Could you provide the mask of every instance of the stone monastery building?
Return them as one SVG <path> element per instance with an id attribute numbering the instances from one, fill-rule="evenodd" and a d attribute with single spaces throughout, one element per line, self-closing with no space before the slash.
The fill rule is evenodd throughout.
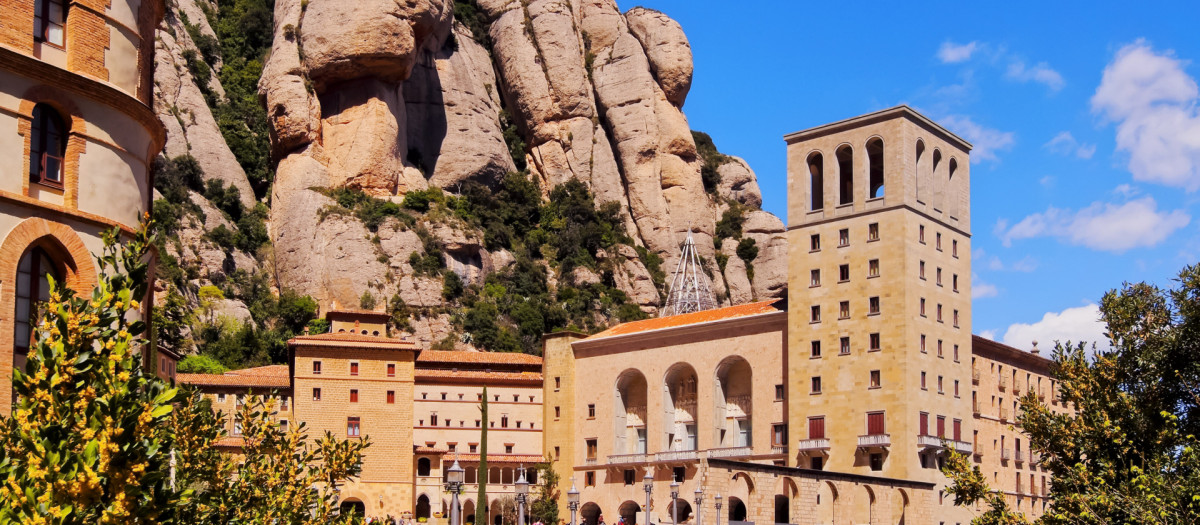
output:
<path id="1" fill-rule="evenodd" d="M 970 145 L 908 107 L 902 106 L 786 135 L 789 178 L 789 293 L 786 301 L 752 303 L 623 324 L 591 336 L 565 332 L 546 337 L 543 355 L 431 351 L 386 331 L 386 315 L 341 309 L 326 312 L 332 332 L 293 338 L 289 363 L 213 375 L 173 373 L 178 356 L 162 350 L 144 359 L 160 376 L 200 387 L 226 415 L 249 393 L 279 396 L 278 425 L 305 424 L 310 433 L 372 438 L 361 476 L 342 489 L 343 505 L 373 516 L 406 515 L 444 523 L 450 499 L 442 487 L 444 471 L 456 458 L 466 470 L 463 515 L 472 523 L 498 523 L 499 501 L 513 494 L 517 470 L 549 458 L 560 479 L 562 516 L 568 516 L 565 495 L 572 484 L 581 492 L 580 520 L 595 525 L 603 513 L 608 523 L 670 522 L 674 512 L 682 522 L 833 524 L 961 524 L 971 521 L 970 509 L 954 508 L 938 468 L 948 447 L 967 453 L 1015 508 L 1035 518 L 1047 507 L 1047 475 L 1015 423 L 1018 397 L 1030 390 L 1061 411 L 1047 359 L 971 335 Z M 163 14 L 161 2 L 130 0 L 0 0 L 6 12 L 0 21 L 0 152 L 11 161 L 0 165 L 0 375 L 24 365 L 35 302 L 47 298 L 47 276 L 85 293 L 97 280 L 91 254 L 101 249 L 101 232 L 115 227 L 130 234 L 151 204 L 150 163 L 165 141 L 163 127 L 151 110 L 153 30 Z M 480 428 L 489 428 L 488 470 L 479 472 Z M 223 448 L 239 448 L 238 426 L 231 419 Z M 487 422 L 478 413 L 485 386 L 490 408 Z M 11 390 L 0 388 L 0 412 L 11 405 Z M 486 483 L 489 502 L 475 501 L 479 483 Z"/>
<path id="2" fill-rule="evenodd" d="M 549 459 L 560 479 L 562 517 L 568 515 L 565 495 L 572 485 L 581 492 L 581 522 L 646 522 L 646 476 L 651 477 L 650 520 L 708 523 L 723 522 L 819 524 L 961 524 L 970 522 L 974 510 L 954 507 L 939 469 L 949 447 L 968 454 L 1013 505 L 1032 519 L 1047 507 L 1047 475 L 1014 422 L 1020 395 L 1031 390 L 1060 410 L 1046 358 L 971 335 L 969 144 L 907 107 L 902 106 L 787 135 L 789 167 L 789 295 L 787 301 L 759 302 L 622 324 L 591 336 L 565 332 L 545 337 L 543 358 L 519 354 L 432 351 L 386 333 L 386 315 L 338 309 L 327 313 L 332 332 L 293 338 L 290 364 L 211 375 L 179 374 L 180 381 L 202 387 L 228 415 L 245 394 L 270 390 L 282 397 L 281 426 L 303 421 L 311 432 L 372 437 L 362 476 L 342 489 L 343 504 L 373 515 L 410 516 L 445 522 L 450 499 L 442 487 L 444 471 L 456 458 L 467 471 L 462 510 L 467 522 L 499 523 L 500 502 L 513 494 L 518 468 Z M 489 427 L 488 473 L 478 472 L 480 427 Z M 489 421 L 481 421 L 477 407 L 487 386 Z M 476 498 L 478 483 L 488 483 L 488 511 Z M 228 447 L 237 447 L 237 429 L 231 421 Z"/>

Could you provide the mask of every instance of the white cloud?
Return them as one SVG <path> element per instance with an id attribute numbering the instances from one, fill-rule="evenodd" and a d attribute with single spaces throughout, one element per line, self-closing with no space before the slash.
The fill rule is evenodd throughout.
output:
<path id="1" fill-rule="evenodd" d="M 1007 271 L 1027 273 L 1034 271 L 1038 267 L 1038 262 L 1034 257 L 1027 255 L 1022 259 L 1014 263 L 1006 264 L 997 256 L 988 253 L 981 248 L 978 248 L 973 251 L 972 256 L 973 263 L 978 267 L 986 268 L 993 271 Z M 1000 229 L 996 235 L 1002 235 L 1004 229 Z M 973 279 L 978 277 L 973 275 Z"/>
<path id="2" fill-rule="evenodd" d="M 1142 39 L 1120 49 L 1113 60 L 1104 70 L 1101 83 L 1091 100 L 1092 111 L 1117 124 L 1117 149 L 1129 153 L 1128 167 L 1136 179 L 1185 188 L 1189 191 L 1200 189 L 1200 91 L 1195 80 L 1184 71 L 1185 62 L 1174 57 L 1171 51 L 1157 53 Z"/>
<path id="3" fill-rule="evenodd" d="M 984 330 L 976 334 L 986 339 L 992 340 L 996 340 L 997 330 Z"/>
<path id="4" fill-rule="evenodd" d="M 1093 144 L 1082 143 L 1075 139 L 1069 131 L 1064 131 L 1059 133 L 1042 147 L 1054 153 L 1065 155 L 1074 155 L 1082 159 L 1090 159 L 1094 154 L 1097 147 Z"/>
<path id="5" fill-rule="evenodd" d="M 966 44 L 957 44 L 947 41 L 940 46 L 937 55 L 939 59 L 943 64 L 958 63 L 963 62 L 969 59 L 981 46 L 975 40 Z"/>
<path id="6" fill-rule="evenodd" d="M 951 115 L 944 117 L 940 121 L 944 126 L 972 143 L 974 147 L 971 152 L 971 162 L 976 163 L 986 160 L 998 161 L 997 152 L 1010 149 L 1015 142 L 1015 136 L 1013 132 L 1005 132 L 979 125 L 968 117 Z"/>
<path id="7" fill-rule="evenodd" d="M 1113 193 L 1122 196 L 1126 198 L 1130 198 L 1139 194 L 1140 194 L 1140 190 L 1137 188 L 1129 184 L 1122 184 L 1113 189 Z"/>
<path id="8" fill-rule="evenodd" d="M 1029 215 L 1009 228 L 1004 220 L 997 223 L 997 231 L 1005 246 L 1011 246 L 1011 241 L 1039 237 L 1056 237 L 1076 245 L 1082 245 L 1093 249 L 1120 253 L 1135 247 L 1151 247 L 1160 243 L 1176 230 L 1185 226 L 1190 222 L 1190 216 L 1183 210 L 1158 212 L 1155 200 L 1149 196 L 1119 204 L 1095 202 L 1077 212 L 1068 209 L 1050 208 L 1045 212 Z"/>
<path id="9" fill-rule="evenodd" d="M 972 299 L 980 299 L 994 297 L 999 294 L 999 290 L 995 285 L 981 281 L 977 275 L 973 273 L 972 276 L 971 293 Z"/>
<path id="10" fill-rule="evenodd" d="M 1010 63 L 1006 73 L 1006 77 L 1012 80 L 1023 82 L 1035 82 L 1043 84 L 1053 91 L 1058 91 L 1066 84 L 1061 74 L 1048 66 L 1046 62 L 1040 62 L 1031 67 L 1027 66 L 1023 60 L 1015 60 Z"/>
<path id="11" fill-rule="evenodd" d="M 1047 312 L 1041 320 L 1030 324 L 1019 323 L 1013 324 L 1005 331 L 1002 343 L 1024 350 L 1032 349 L 1032 341 L 1037 341 L 1043 356 L 1049 356 L 1055 342 L 1087 342 L 1089 349 L 1094 342 L 1099 350 L 1109 349 L 1109 342 L 1105 335 L 1106 328 L 1101 320 L 1098 305 L 1093 303 L 1078 307 L 1068 308 L 1060 312 Z"/>

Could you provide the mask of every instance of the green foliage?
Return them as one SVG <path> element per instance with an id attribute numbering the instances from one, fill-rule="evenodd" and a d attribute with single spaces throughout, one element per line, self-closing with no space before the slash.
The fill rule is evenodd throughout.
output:
<path id="1" fill-rule="evenodd" d="M 718 169 L 722 164 L 730 161 L 729 157 L 719 152 L 709 135 L 703 132 L 693 130 L 692 135 L 699 155 L 702 161 L 701 172 L 703 185 L 708 193 L 715 194 L 720 183 L 721 178 Z"/>
<path id="2" fill-rule="evenodd" d="M 368 310 L 373 310 L 376 305 L 376 299 L 373 294 L 371 294 L 369 290 L 363 292 L 362 296 L 360 296 L 360 301 L 359 305 L 361 309 Z"/>
<path id="3" fill-rule="evenodd" d="M 509 112 L 505 109 L 499 113 L 499 117 L 502 130 L 502 135 L 514 164 L 518 171 L 525 171 L 527 167 L 525 156 L 526 145 L 520 133 L 516 123 L 512 118 Z"/>
<path id="4" fill-rule="evenodd" d="M 390 317 L 390 324 L 393 329 L 412 333 L 413 329 L 410 321 L 411 313 L 404 301 L 398 294 L 394 294 L 389 301 L 387 310 Z"/>
<path id="5" fill-rule="evenodd" d="M 454 19 L 460 22 L 469 29 L 474 40 L 490 51 L 492 47 L 489 32 L 490 24 L 485 13 L 479 8 L 474 0 L 454 0 Z"/>
<path id="6" fill-rule="evenodd" d="M 177 371 L 182 373 L 222 374 L 230 370 L 212 357 L 205 355 L 188 355 L 178 363 Z"/>
<path id="7" fill-rule="evenodd" d="M 191 352 L 192 341 L 183 335 L 188 326 L 194 321 L 189 310 L 185 297 L 172 285 L 168 284 L 166 288 L 166 293 L 163 301 L 155 305 L 152 312 L 152 316 L 155 333 L 154 343 L 183 355 Z"/>
<path id="8" fill-rule="evenodd" d="M 319 334 L 330 333 L 331 325 L 329 321 L 325 319 L 312 319 L 306 326 L 307 333 L 312 334 Z"/>
<path id="9" fill-rule="evenodd" d="M 1041 454 L 1043 468 L 1051 474 L 1051 507 L 1038 523 L 1054 524 L 1157 523 L 1197 523 L 1200 517 L 1200 449 L 1196 440 L 1200 432 L 1200 363 L 1195 359 L 1200 323 L 1200 266 L 1186 266 L 1179 274 L 1177 288 L 1165 290 L 1145 283 L 1128 284 L 1105 294 L 1100 303 L 1101 320 L 1106 324 L 1110 350 L 1089 349 L 1085 343 L 1056 342 L 1052 372 L 1059 383 L 1059 402 L 1074 409 L 1074 414 L 1052 410 L 1031 391 L 1022 397 L 1018 424 L 1029 437 L 1031 450 Z M 980 492 L 958 468 L 948 473 L 956 483 L 955 491 L 973 496 Z M 1001 508 L 992 500 L 992 513 Z"/>
<path id="10" fill-rule="evenodd" d="M 725 238 L 742 239 L 746 207 L 735 201 L 730 201 L 726 210 L 722 214 L 722 218 L 715 224 L 714 246 L 719 250 Z"/>
<path id="11" fill-rule="evenodd" d="M 372 232 L 376 232 L 385 219 L 392 217 L 396 218 L 402 223 L 410 226 L 415 223 L 413 217 L 402 210 L 401 206 L 391 201 L 371 196 L 359 189 L 342 187 L 334 189 L 318 188 L 312 188 L 322 193 L 336 201 L 340 210 L 350 213 L 359 219 Z"/>
<path id="12" fill-rule="evenodd" d="M 455 272 L 451 271 L 445 273 L 443 277 L 443 289 L 442 294 L 445 299 L 450 300 L 454 300 L 460 297 L 463 293 L 464 289 L 464 285 L 460 277 Z"/>
<path id="13" fill-rule="evenodd" d="M 185 49 L 181 54 L 189 71 L 197 83 L 197 85 L 206 96 L 211 96 L 211 92 L 208 87 L 208 83 L 211 76 L 211 70 L 209 65 L 199 58 L 196 51 L 192 49 Z"/>
<path id="14" fill-rule="evenodd" d="M 307 326 L 312 331 L 321 325 L 311 326 L 317 315 L 317 302 L 309 296 L 302 296 L 289 289 L 283 289 L 277 298 L 272 292 L 269 277 L 263 272 L 252 274 L 239 269 L 217 286 L 202 287 L 198 294 L 202 318 L 193 325 L 193 334 L 200 355 L 210 356 L 231 369 L 283 363 L 287 360 L 287 340 L 302 333 Z M 218 298 L 230 297 L 242 301 L 250 311 L 253 323 L 242 323 L 214 316 L 212 306 Z"/>
<path id="15" fill-rule="evenodd" d="M 664 289 L 666 274 L 662 267 L 664 260 L 658 253 L 649 250 L 642 246 L 637 246 L 636 249 L 639 259 L 649 272 L 656 289 L 661 295 Z"/>
<path id="16" fill-rule="evenodd" d="M 551 459 L 547 457 L 546 461 L 535 466 L 538 478 L 538 484 L 535 488 L 535 497 L 530 506 L 530 517 L 533 522 L 539 522 L 547 524 L 557 524 L 559 517 L 559 511 L 557 500 L 560 494 L 558 489 L 559 475 L 552 467 Z"/>
<path id="17" fill-rule="evenodd" d="M 405 208 L 420 212 L 427 212 L 430 207 L 430 203 L 441 203 L 445 201 L 445 196 L 440 188 L 435 186 L 424 190 L 417 190 L 406 193 L 403 200 L 402 205 Z"/>
<path id="18" fill-rule="evenodd" d="M 244 207 L 241 200 L 240 192 L 236 186 L 232 185 L 226 186 L 223 180 L 216 179 L 211 179 L 206 182 L 203 194 L 205 198 L 209 201 L 217 208 L 226 214 L 232 220 L 236 222 L 241 218 L 244 211 Z"/>
<path id="19" fill-rule="evenodd" d="M 746 237 L 742 239 L 739 243 L 736 249 L 736 255 L 748 264 L 752 263 L 758 255 L 759 250 L 754 239 Z"/>

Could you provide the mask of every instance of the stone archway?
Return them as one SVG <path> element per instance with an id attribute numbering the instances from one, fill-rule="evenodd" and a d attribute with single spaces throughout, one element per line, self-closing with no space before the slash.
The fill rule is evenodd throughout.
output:
<path id="1" fill-rule="evenodd" d="M 638 517 L 642 510 L 642 508 L 636 501 L 628 500 L 621 504 L 618 511 L 619 517 L 623 518 L 627 525 L 637 525 L 638 521 Z"/>
<path id="2" fill-rule="evenodd" d="M 586 525 L 597 525 L 599 521 L 599 517 L 602 515 L 602 511 L 598 504 L 594 502 L 589 502 L 584 504 L 580 509 L 581 522 Z"/>

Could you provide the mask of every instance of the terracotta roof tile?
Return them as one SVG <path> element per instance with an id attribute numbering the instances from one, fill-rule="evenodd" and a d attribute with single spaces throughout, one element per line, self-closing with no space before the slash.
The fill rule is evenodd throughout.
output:
<path id="1" fill-rule="evenodd" d="M 690 325 L 772 313 L 786 310 L 786 301 L 782 299 L 777 300 L 757 302 L 684 314 L 624 323 L 615 326 L 586 338 L 590 340 L 679 327 Z"/>
<path id="2" fill-rule="evenodd" d="M 415 378 L 419 380 L 439 380 L 462 381 L 472 380 L 477 381 L 482 380 L 502 382 L 541 382 L 544 376 L 539 372 L 508 372 L 465 370 L 416 369 Z"/>
<path id="3" fill-rule="evenodd" d="M 489 465 L 496 464 L 523 464 L 531 466 L 535 464 L 545 462 L 545 457 L 533 454 L 507 454 L 501 455 L 489 453 L 487 460 Z M 443 461 L 454 461 L 455 457 L 460 462 L 476 463 L 479 462 L 480 454 L 457 454 L 452 452 L 448 452 L 443 455 Z"/>
<path id="4" fill-rule="evenodd" d="M 286 377 L 290 377 L 290 373 L 289 366 L 285 364 L 276 364 L 228 371 L 225 375 L 252 376 L 260 376 L 275 377 L 279 376 Z"/>
<path id="5" fill-rule="evenodd" d="M 244 439 L 240 437 L 225 437 L 217 439 L 214 443 L 214 446 L 219 447 L 233 447 L 240 448 L 244 447 L 245 443 Z"/>
<path id="6" fill-rule="evenodd" d="M 543 358 L 527 354 L 511 352 L 450 351 L 423 350 L 417 359 L 417 363 L 458 363 L 481 364 L 502 364 L 533 365 L 540 366 Z"/>
<path id="7" fill-rule="evenodd" d="M 286 372 L 282 375 L 263 375 L 259 374 L 241 375 L 232 373 L 220 374 L 196 374 L 178 373 L 175 380 L 181 384 L 201 386 L 222 386 L 256 388 L 290 388 L 290 377 Z"/>
<path id="8" fill-rule="evenodd" d="M 448 449 L 440 449 L 435 447 L 431 447 L 420 445 L 414 445 L 414 453 L 419 454 L 444 454 L 448 452 Z"/>
<path id="9" fill-rule="evenodd" d="M 360 316 L 387 317 L 391 317 L 387 312 L 372 310 L 345 308 L 341 308 L 339 309 L 331 309 L 326 312 L 326 316 L 333 315 Z"/>
<path id="10" fill-rule="evenodd" d="M 415 342 L 400 339 L 343 332 L 331 333 L 304 335 L 295 337 L 288 341 L 289 345 L 320 346 L 351 346 L 359 348 L 394 349 L 416 348 Z"/>

